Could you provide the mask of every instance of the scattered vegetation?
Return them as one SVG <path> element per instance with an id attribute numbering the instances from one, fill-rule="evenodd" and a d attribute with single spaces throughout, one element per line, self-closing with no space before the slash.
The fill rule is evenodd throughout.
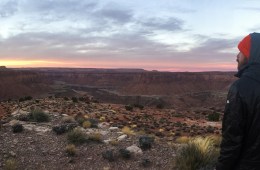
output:
<path id="1" fill-rule="evenodd" d="M 214 141 L 212 137 L 197 137 L 192 139 L 186 144 L 178 150 L 175 161 L 175 168 L 179 170 L 195 170 L 202 169 L 207 167 L 209 169 L 214 169 L 215 164 L 217 160 L 218 154 L 218 150 L 214 145 Z"/>
<path id="2" fill-rule="evenodd" d="M 139 139 L 139 145 L 142 150 L 146 150 L 151 148 L 153 141 L 154 143 L 154 138 L 147 136 L 141 136 Z"/>
<path id="3" fill-rule="evenodd" d="M 85 120 L 83 117 L 76 117 L 75 119 L 78 123 L 79 125 L 83 125 L 83 124 Z"/>
<path id="4" fill-rule="evenodd" d="M 211 137 L 214 143 L 214 146 L 218 148 L 220 147 L 222 140 L 222 139 L 221 135 L 212 135 Z"/>
<path id="5" fill-rule="evenodd" d="M 181 144 L 185 144 L 189 142 L 190 138 L 186 136 L 180 136 L 182 137 L 178 137 L 175 141 L 177 143 Z"/>
<path id="6" fill-rule="evenodd" d="M 70 100 L 69 99 L 69 98 L 65 96 L 63 99 L 66 101 Z"/>
<path id="7" fill-rule="evenodd" d="M 30 96 L 26 96 L 21 98 L 20 97 L 19 102 L 21 102 L 30 100 L 34 99 Z"/>
<path id="8" fill-rule="evenodd" d="M 75 156 L 77 152 L 76 146 L 74 144 L 70 144 L 68 145 L 67 145 L 65 150 L 68 155 L 71 156 Z"/>
<path id="9" fill-rule="evenodd" d="M 125 149 L 120 149 L 119 152 L 120 156 L 126 159 L 130 159 L 131 158 L 131 154 L 129 150 Z"/>
<path id="10" fill-rule="evenodd" d="M 68 137 L 67 135 L 69 143 L 76 144 L 76 145 L 80 144 L 84 144 L 82 143 L 86 142 L 87 139 L 86 136 L 80 129 L 76 128 L 74 129 L 68 133 Z"/>
<path id="11" fill-rule="evenodd" d="M 128 111 L 133 111 L 133 106 L 131 105 L 125 105 L 125 109 Z"/>
<path id="12" fill-rule="evenodd" d="M 31 121 L 42 122 L 46 122 L 50 121 L 50 119 L 49 114 L 46 113 L 41 110 L 42 109 L 37 108 L 35 109 L 29 113 L 29 120 Z"/>
<path id="13" fill-rule="evenodd" d="M 114 161 L 115 161 L 115 154 L 113 150 L 106 150 L 108 151 L 104 151 L 102 154 L 102 156 L 105 160 L 106 159 L 111 162 Z"/>
<path id="14" fill-rule="evenodd" d="M 96 132 L 94 133 L 92 133 L 88 135 L 88 139 L 92 141 L 98 142 L 102 142 L 102 135 L 100 133 Z"/>
<path id="15" fill-rule="evenodd" d="M 77 124 L 73 123 L 69 123 L 65 124 L 59 125 L 53 127 L 52 130 L 58 135 L 65 133 L 72 130 L 77 127 Z"/>
<path id="16" fill-rule="evenodd" d="M 73 97 L 71 98 L 74 103 L 77 103 L 78 101 L 79 100 L 75 97 Z"/>
<path id="17" fill-rule="evenodd" d="M 214 121 L 215 122 L 219 121 L 220 117 L 220 113 L 216 112 L 214 112 L 208 115 L 208 120 L 210 121 Z"/>
<path id="18" fill-rule="evenodd" d="M 89 121 L 85 121 L 82 123 L 82 127 L 86 129 L 91 127 L 91 122 Z"/>
<path id="19" fill-rule="evenodd" d="M 7 170 L 16 170 L 17 168 L 17 161 L 15 159 L 11 158 L 7 159 L 5 162 L 4 169 Z"/>
<path id="20" fill-rule="evenodd" d="M 123 127 L 121 131 L 126 134 L 129 135 L 134 135 L 135 134 L 133 130 L 130 128 L 126 126 L 124 127 Z"/>
<path id="21" fill-rule="evenodd" d="M 19 133 L 23 131 L 23 127 L 22 124 L 17 123 L 13 125 L 12 128 L 13 133 Z"/>
<path id="22" fill-rule="evenodd" d="M 142 110 L 144 109 L 144 106 L 140 104 L 134 104 L 134 107 L 138 108 Z"/>
<path id="23" fill-rule="evenodd" d="M 156 105 L 156 108 L 161 109 L 165 108 L 163 107 L 165 106 L 161 103 L 160 103 Z"/>

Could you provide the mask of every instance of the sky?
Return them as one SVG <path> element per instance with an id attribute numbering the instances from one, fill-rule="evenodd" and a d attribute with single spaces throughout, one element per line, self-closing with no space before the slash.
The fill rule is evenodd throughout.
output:
<path id="1" fill-rule="evenodd" d="M 171 71 L 235 71 L 237 67 L 236 61 L 237 45 L 242 38 L 253 32 L 259 32 L 260 26 L 260 1 L 255 0 L 145 0 L 65 0 L 0 0 L 0 64 L 9 67 L 64 67 L 87 68 L 142 68 L 148 70 Z"/>

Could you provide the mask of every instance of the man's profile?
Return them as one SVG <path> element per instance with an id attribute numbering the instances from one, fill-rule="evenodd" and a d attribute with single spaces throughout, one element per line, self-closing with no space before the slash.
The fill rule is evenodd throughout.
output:
<path id="1" fill-rule="evenodd" d="M 233 83 L 229 90 L 226 103 L 222 125 L 222 140 L 220 154 L 216 168 L 218 170 L 260 170 L 260 33 L 252 33 L 245 37 L 238 45 L 239 52 L 237 56 L 238 68 L 238 72 L 236 75 L 239 79 Z"/>

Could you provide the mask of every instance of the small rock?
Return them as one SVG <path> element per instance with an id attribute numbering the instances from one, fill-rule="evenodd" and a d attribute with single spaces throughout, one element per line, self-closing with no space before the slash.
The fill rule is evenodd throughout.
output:
<path id="1" fill-rule="evenodd" d="M 122 135 L 118 137 L 117 140 L 120 141 L 121 141 L 127 138 L 127 135 Z"/>
<path id="2" fill-rule="evenodd" d="M 99 128 L 103 129 L 107 129 L 108 128 L 110 124 L 106 122 L 101 122 L 103 123 L 99 123 L 98 126 Z"/>
<path id="3" fill-rule="evenodd" d="M 120 129 L 117 127 L 110 127 L 109 130 L 112 131 L 118 131 Z"/>
<path id="4" fill-rule="evenodd" d="M 35 126 L 35 125 L 30 124 L 27 124 L 23 125 L 24 129 L 31 131 L 34 130 Z"/>
<path id="5" fill-rule="evenodd" d="M 144 153 L 142 151 L 141 148 L 137 147 L 139 146 L 133 145 L 128 147 L 125 149 L 130 151 L 130 152 L 135 154 L 136 155 L 140 155 Z"/>
<path id="6" fill-rule="evenodd" d="M 37 126 L 35 128 L 36 133 L 37 132 L 45 133 L 51 131 L 51 129 L 47 127 Z"/>
<path id="7" fill-rule="evenodd" d="M 10 126 L 14 126 L 15 124 L 19 124 L 21 123 L 17 120 L 11 120 L 9 123 Z"/>
<path id="8" fill-rule="evenodd" d="M 9 152 L 10 156 L 15 157 L 17 155 L 12 151 Z"/>
<path id="9" fill-rule="evenodd" d="M 102 141 L 106 144 L 107 144 L 111 143 L 109 142 L 113 140 L 109 139 L 106 139 L 108 140 L 104 140 Z"/>

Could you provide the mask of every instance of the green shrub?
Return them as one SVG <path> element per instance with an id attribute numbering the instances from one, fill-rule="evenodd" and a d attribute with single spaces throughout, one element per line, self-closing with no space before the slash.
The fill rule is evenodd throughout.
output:
<path id="1" fill-rule="evenodd" d="M 76 122 L 78 122 L 79 125 L 83 125 L 83 124 L 85 120 L 83 117 L 77 117 L 75 118 Z"/>
<path id="2" fill-rule="evenodd" d="M 86 136 L 80 129 L 76 128 L 77 129 L 74 129 L 68 133 L 68 137 L 67 135 L 69 143 L 76 144 L 76 145 L 80 144 L 84 144 L 82 143 L 86 142 L 86 138 L 87 140 Z"/>
<path id="3" fill-rule="evenodd" d="M 30 121 L 43 122 L 48 122 L 50 119 L 49 114 L 48 114 L 44 112 L 40 109 L 38 109 L 38 108 L 34 110 L 29 113 L 29 119 Z"/>
<path id="4" fill-rule="evenodd" d="M 30 96 L 26 96 L 24 97 L 19 99 L 19 102 L 28 101 L 26 100 L 30 100 L 34 99 Z"/>
<path id="5" fill-rule="evenodd" d="M 126 105 L 125 108 L 127 111 L 133 111 L 133 106 L 131 105 Z"/>
<path id="6" fill-rule="evenodd" d="M 215 121 L 215 122 L 219 121 L 220 117 L 220 113 L 216 112 L 214 112 L 208 115 L 208 120 L 211 121 Z"/>
<path id="7" fill-rule="evenodd" d="M 73 97 L 71 98 L 74 103 L 77 103 L 78 101 L 79 100 L 75 97 Z"/>
<path id="8" fill-rule="evenodd" d="M 62 98 L 66 101 L 68 101 L 70 99 L 67 97 Z"/>
<path id="9" fill-rule="evenodd" d="M 156 108 L 161 109 L 165 108 L 163 107 L 165 106 L 161 103 L 159 104 L 158 105 L 157 103 Z"/>
<path id="10" fill-rule="evenodd" d="M 218 157 L 218 151 L 214 146 L 214 142 L 212 138 L 210 137 L 204 137 L 206 138 L 201 137 L 197 137 L 192 139 L 186 144 L 178 150 L 175 161 L 175 168 L 179 170 L 195 170 L 202 169 L 206 167 L 210 169 L 215 169 L 212 167 L 214 167 Z"/>
<path id="11" fill-rule="evenodd" d="M 12 128 L 13 133 L 19 133 L 23 131 L 23 127 L 22 124 L 17 123 L 13 125 Z"/>
<path id="12" fill-rule="evenodd" d="M 144 110 L 144 106 L 140 104 L 134 104 L 134 107 L 136 107 L 142 110 L 143 108 Z"/>

